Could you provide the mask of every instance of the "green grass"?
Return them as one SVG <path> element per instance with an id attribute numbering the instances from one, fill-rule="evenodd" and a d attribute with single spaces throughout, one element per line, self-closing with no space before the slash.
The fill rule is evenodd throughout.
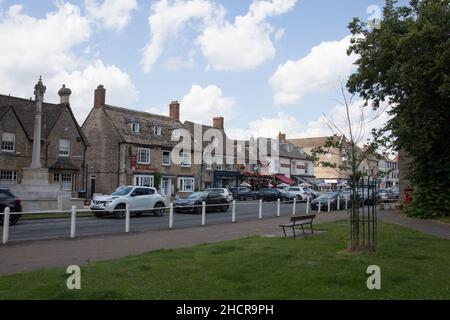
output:
<path id="1" fill-rule="evenodd" d="M 304 239 L 265 238 L 255 237 L 215 244 L 205 244 L 186 249 L 165 250 L 104 262 L 93 263 L 82 267 L 82 291 L 70 291 L 66 289 L 67 276 L 64 269 L 51 269 L 17 275 L 0 277 L 0 299 L 389 299 L 393 298 L 404 299 L 450 299 L 450 241 L 437 238 L 397 226 L 379 223 L 379 245 L 376 253 L 356 255 L 347 253 L 348 223 L 344 221 L 317 226 L 325 233 Z M 369 291 L 366 286 L 366 270 L 369 265 L 381 266 L 381 290 Z"/>

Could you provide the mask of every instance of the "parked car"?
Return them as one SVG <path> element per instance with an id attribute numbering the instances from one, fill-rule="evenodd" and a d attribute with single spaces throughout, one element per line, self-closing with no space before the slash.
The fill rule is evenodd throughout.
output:
<path id="1" fill-rule="evenodd" d="M 224 194 L 215 192 L 207 191 L 201 192 L 195 192 L 191 194 L 186 198 L 180 198 L 175 201 L 174 206 L 174 211 L 178 213 L 182 212 L 186 212 L 201 213 L 202 211 L 201 203 L 205 202 L 207 212 L 218 211 L 227 212 L 229 209 L 229 203 L 227 199 Z"/>
<path id="2" fill-rule="evenodd" d="M 10 207 L 10 212 L 22 212 L 22 210 L 21 201 L 14 196 L 9 189 L 0 189 L 0 211 L 3 213 L 6 207 Z M 16 225 L 20 218 L 21 218 L 21 214 L 11 214 L 10 217 L 9 224 L 12 226 Z M 4 221 L 4 215 L 0 215 L 0 225 L 3 225 Z"/>
<path id="3" fill-rule="evenodd" d="M 150 212 L 157 216 L 162 216 L 165 211 L 165 207 L 164 198 L 159 194 L 155 188 L 135 186 L 121 186 L 114 191 L 111 195 L 104 195 L 95 197 L 91 202 L 91 206 L 90 207 L 97 217 L 103 217 L 106 215 L 114 215 L 114 217 L 122 219 L 125 218 L 126 212 L 125 214 L 126 205 L 129 205 L 132 214 L 141 215 L 146 212 Z"/>
<path id="4" fill-rule="evenodd" d="M 204 190 L 206 192 L 213 192 L 223 194 L 226 198 L 228 202 L 232 202 L 234 200 L 233 196 L 231 192 L 228 188 L 209 188 Z"/>
<path id="5" fill-rule="evenodd" d="M 296 195 L 299 200 L 307 200 L 308 197 L 311 197 L 311 193 L 309 192 L 308 188 L 296 186 L 292 186 L 284 188 L 284 190 L 292 194 Z"/>
<path id="6" fill-rule="evenodd" d="M 310 188 L 306 188 L 306 189 L 310 194 L 312 199 L 317 198 L 320 194 L 320 192 Z"/>
<path id="7" fill-rule="evenodd" d="M 258 193 L 249 189 L 250 188 L 244 187 L 238 187 L 234 188 L 231 188 L 230 190 L 232 194 L 233 198 L 241 201 L 250 199 L 252 200 L 256 200 L 258 196 Z"/>
<path id="8" fill-rule="evenodd" d="M 328 202 L 330 202 L 330 209 L 332 210 L 336 210 L 337 208 L 337 204 L 338 192 L 324 192 L 319 195 L 316 199 L 312 200 L 310 206 L 312 210 L 318 210 L 319 206 L 319 202 L 320 204 L 321 211 L 327 211 L 328 209 Z"/>
<path id="9" fill-rule="evenodd" d="M 264 188 L 259 191 L 258 195 L 258 199 L 262 199 L 264 201 L 268 201 L 268 202 L 272 201 L 276 201 L 279 199 L 284 202 L 288 201 L 292 201 L 297 198 L 297 196 L 286 191 L 281 189 L 269 188 Z"/>

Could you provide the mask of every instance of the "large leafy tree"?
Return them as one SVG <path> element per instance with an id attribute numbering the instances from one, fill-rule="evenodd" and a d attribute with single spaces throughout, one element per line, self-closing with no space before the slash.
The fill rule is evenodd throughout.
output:
<path id="1" fill-rule="evenodd" d="M 401 149 L 411 156 L 412 161 L 408 167 L 408 176 L 414 186 L 413 203 L 406 209 L 409 214 L 422 217 L 450 215 L 450 0 L 410 0 L 409 5 L 401 6 L 394 0 L 387 0 L 379 27 L 375 27 L 356 18 L 348 25 L 353 37 L 348 53 L 356 53 L 359 57 L 356 63 L 359 69 L 350 78 L 346 86 L 350 92 L 359 94 L 375 108 L 379 108 L 385 101 L 391 105 L 392 119 L 375 136 L 387 146 Z"/>

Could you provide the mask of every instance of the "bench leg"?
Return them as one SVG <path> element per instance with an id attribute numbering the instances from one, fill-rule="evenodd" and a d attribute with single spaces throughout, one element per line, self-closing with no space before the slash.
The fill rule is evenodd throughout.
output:
<path id="1" fill-rule="evenodd" d="M 301 226 L 303 234 L 304 236 L 305 232 L 303 224 Z"/>
<path id="2" fill-rule="evenodd" d="M 296 238 L 295 227 L 295 226 L 291 229 L 293 230 L 293 234 L 294 238 Z"/>
<path id="3" fill-rule="evenodd" d="M 285 231 L 285 227 L 282 227 L 284 235 L 285 235 L 286 238 L 287 236 L 287 235 Z"/>
<path id="4" fill-rule="evenodd" d="M 310 224 L 311 232 L 313 235 L 314 233 L 313 227 L 312 223 Z"/>

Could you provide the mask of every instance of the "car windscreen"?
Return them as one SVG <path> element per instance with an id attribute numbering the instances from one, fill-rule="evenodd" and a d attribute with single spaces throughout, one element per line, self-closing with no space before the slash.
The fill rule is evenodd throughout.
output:
<path id="1" fill-rule="evenodd" d="M 323 193 L 321 194 L 320 194 L 318 198 L 321 199 L 325 199 L 323 198 L 329 199 L 327 198 L 332 198 L 337 194 L 335 193 Z"/>
<path id="2" fill-rule="evenodd" d="M 211 189 L 211 192 L 218 193 L 224 193 L 225 192 L 224 189 Z"/>
<path id="3" fill-rule="evenodd" d="M 194 193 L 193 193 L 186 198 L 191 199 L 198 199 L 204 197 L 205 197 L 209 194 L 206 192 L 196 192 Z"/>
<path id="4" fill-rule="evenodd" d="M 130 187 L 119 187 L 119 188 L 115 190 L 116 191 L 111 194 L 114 196 L 124 196 L 130 193 L 130 191 L 134 188 Z"/>

